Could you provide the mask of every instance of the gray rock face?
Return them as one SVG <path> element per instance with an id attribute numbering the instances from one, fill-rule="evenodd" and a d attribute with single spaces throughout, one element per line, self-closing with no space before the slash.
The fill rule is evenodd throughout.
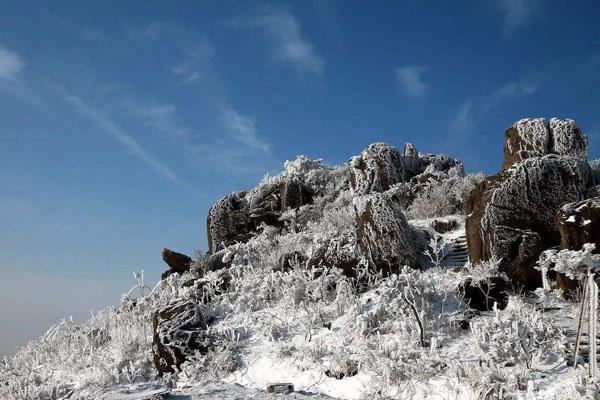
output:
<path id="1" fill-rule="evenodd" d="M 208 253 L 211 254 L 220 250 L 236 242 L 244 242 L 250 239 L 253 226 L 250 217 L 249 205 L 246 199 L 246 192 L 236 192 L 223 198 L 213 205 L 209 211 L 207 219 Z"/>
<path id="2" fill-rule="evenodd" d="M 523 119 L 517 122 L 505 132 L 504 158 L 502 169 L 506 169 L 515 164 L 528 158 L 554 154 L 587 160 L 587 140 L 585 135 L 572 119 L 561 120 L 553 117 L 548 124 L 543 118 Z"/>
<path id="3" fill-rule="evenodd" d="M 350 169 L 350 186 L 354 194 L 367 194 L 373 192 L 381 192 L 385 191 L 395 184 L 407 181 L 413 176 L 409 168 L 414 160 L 414 155 L 409 148 L 408 163 L 402 154 L 396 148 L 383 143 L 376 143 L 370 145 L 362 151 L 360 155 L 352 157 L 348 162 Z"/>
<path id="4" fill-rule="evenodd" d="M 487 178 L 472 191 L 467 202 L 467 212 L 466 229 L 470 260 L 475 263 L 493 258 L 501 259 L 501 267 L 516 284 L 534 289 L 539 283 L 539 273 L 532 268 L 542 250 L 559 244 L 560 236 L 554 221 L 555 212 L 564 204 L 583 199 L 588 185 L 587 163 L 577 158 L 549 155 L 542 157 L 529 158 L 494 176 Z"/>
<path id="5" fill-rule="evenodd" d="M 159 375 L 175 372 L 183 362 L 196 351 L 205 354 L 210 346 L 210 338 L 206 332 L 207 324 L 197 305 L 189 300 L 179 300 L 160 309 L 153 315 L 153 351 L 154 363 Z"/>
<path id="6" fill-rule="evenodd" d="M 379 270 L 389 273 L 397 273 L 403 265 L 415 266 L 417 258 L 410 228 L 404 216 L 385 193 L 374 193 L 369 195 L 358 196 L 353 199 L 356 214 L 357 232 L 357 243 L 362 255 L 371 260 Z"/>

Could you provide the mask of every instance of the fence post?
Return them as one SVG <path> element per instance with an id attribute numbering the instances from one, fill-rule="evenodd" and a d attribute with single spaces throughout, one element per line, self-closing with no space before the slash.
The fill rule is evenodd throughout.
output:
<path id="1" fill-rule="evenodd" d="M 589 377 L 593 380 L 595 380 L 597 376 L 597 348 L 596 344 L 597 326 L 598 295 L 598 287 L 594 279 L 594 273 L 590 271 L 588 273 L 589 301 L 589 325 L 588 329 L 589 351 Z"/>

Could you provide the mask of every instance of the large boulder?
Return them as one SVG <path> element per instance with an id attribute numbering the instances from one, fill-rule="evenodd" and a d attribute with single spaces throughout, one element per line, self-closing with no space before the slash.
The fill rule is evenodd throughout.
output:
<path id="1" fill-rule="evenodd" d="M 529 158 L 481 182 L 470 194 L 467 204 L 466 234 L 471 262 L 479 262 L 495 258 L 500 260 L 500 267 L 515 284 L 534 289 L 540 283 L 539 273 L 534 270 L 535 262 L 541 251 L 560 243 L 560 234 L 554 222 L 556 210 L 566 203 L 582 200 L 589 182 L 588 164 L 578 158 L 551 155 Z"/>
<path id="2" fill-rule="evenodd" d="M 504 158 L 502 169 L 506 169 L 515 164 L 531 157 L 539 157 L 550 154 L 554 154 L 576 158 L 582 160 L 587 160 L 587 140 L 585 135 L 573 120 L 567 119 L 563 120 L 556 118 L 552 118 L 548 125 L 542 117 L 533 119 L 523 119 L 515 123 L 505 132 Z"/>
<path id="3" fill-rule="evenodd" d="M 166 373 L 172 373 L 177 371 L 181 364 L 196 352 L 205 354 L 210 346 L 210 338 L 207 332 L 207 323 L 198 306 L 192 300 L 178 300 L 156 311 L 153 317 L 153 354 L 154 364 L 160 376 Z"/>
<path id="4" fill-rule="evenodd" d="M 188 256 L 171 250 L 166 248 L 164 248 L 162 252 L 162 257 L 165 263 L 169 266 L 169 270 L 162 274 L 162 279 L 174 273 L 183 273 L 189 271 L 192 263 L 192 259 Z"/>
<path id="5" fill-rule="evenodd" d="M 414 159 L 416 150 L 409 148 L 405 150 L 407 157 L 400 153 L 397 148 L 383 143 L 375 143 L 370 145 L 358 155 L 351 158 L 348 163 L 350 168 L 350 186 L 354 194 L 360 195 L 375 192 L 381 192 L 385 191 L 395 184 L 408 181 L 413 175 L 410 169 L 414 168 Z"/>
<path id="6" fill-rule="evenodd" d="M 415 266 L 417 258 L 410 228 L 403 214 L 386 193 L 374 193 L 369 195 L 357 196 L 353 199 L 353 203 L 356 215 L 356 236 L 358 247 L 362 255 L 373 262 L 377 269 L 387 273 L 397 273 L 403 265 Z"/>
<path id="7" fill-rule="evenodd" d="M 246 199 L 246 192 L 236 192 L 221 199 L 210 208 L 207 219 L 208 253 L 211 254 L 237 242 L 245 242 L 250 239 L 252 235 L 253 225 L 250 216 L 248 201 Z"/>

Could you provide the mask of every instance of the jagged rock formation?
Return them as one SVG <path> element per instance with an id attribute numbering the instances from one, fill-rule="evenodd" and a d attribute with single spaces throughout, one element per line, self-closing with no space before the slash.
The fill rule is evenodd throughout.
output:
<path id="1" fill-rule="evenodd" d="M 416 156 L 409 148 L 407 160 L 396 148 L 383 143 L 376 143 L 370 145 L 362 151 L 360 155 L 352 157 L 348 162 L 350 169 L 350 185 L 351 189 L 355 195 L 366 194 L 373 192 L 381 192 L 385 191 L 395 184 L 408 181 L 411 175 L 408 167 L 413 165 Z"/>
<path id="2" fill-rule="evenodd" d="M 556 218 L 556 224 L 559 230 L 561 238 L 560 245 L 560 249 L 577 250 L 582 250 L 584 243 L 594 243 L 596 246 L 595 254 L 600 252 L 600 197 L 595 197 L 583 201 L 566 204 L 557 211 Z M 569 294 L 578 287 L 578 283 L 570 279 L 563 274 L 557 273 L 556 281 L 558 287 L 562 289 L 564 293 Z"/>
<path id="3" fill-rule="evenodd" d="M 574 121 L 569 119 L 561 120 L 553 117 L 548 125 L 542 117 L 535 119 L 523 119 L 517 122 L 505 132 L 504 158 L 502 169 L 506 169 L 519 162 L 532 157 L 539 157 L 550 154 L 572 157 L 587 161 L 587 139 L 581 130 Z"/>
<path id="4" fill-rule="evenodd" d="M 374 193 L 369 195 L 356 196 L 353 201 L 356 214 L 357 234 L 357 242 L 362 254 L 374 263 L 378 269 L 388 273 L 397 273 L 402 265 L 415 266 L 417 258 L 409 226 L 404 216 L 385 193 Z"/>
<path id="5" fill-rule="evenodd" d="M 417 257 L 412 232 L 403 213 L 420 193 L 432 185 L 449 179 L 464 176 L 462 162 L 444 155 L 420 154 L 412 144 L 406 144 L 402 153 L 396 148 L 383 143 L 376 143 L 369 146 L 358 155 L 350 159 L 346 167 L 326 168 L 320 160 L 311 160 L 302 156 L 285 164 L 285 173 L 266 179 L 250 191 L 234 193 L 221 199 L 210 209 L 207 221 L 209 248 L 209 254 L 200 264 L 200 269 L 206 272 L 228 268 L 233 258 L 225 261 L 225 252 L 265 232 L 269 235 L 290 232 L 297 233 L 307 229 L 310 224 L 319 223 L 325 211 L 348 209 L 353 215 L 352 226 L 345 226 L 342 231 L 321 237 L 307 249 L 294 248 L 284 254 L 279 253 L 273 269 L 284 271 L 299 263 L 307 268 L 338 267 L 346 276 L 353 276 L 361 259 L 366 259 L 375 267 L 387 273 L 396 271 L 403 265 L 417 266 Z M 347 215 L 338 217 L 346 220 Z"/>
<path id="6" fill-rule="evenodd" d="M 161 376 L 165 373 L 172 373 L 196 351 L 205 354 L 210 346 L 210 338 L 206 330 L 208 325 L 197 304 L 190 300 L 182 300 L 175 303 L 170 304 L 158 310 L 153 317 L 153 353 L 154 365 Z"/>
<path id="7" fill-rule="evenodd" d="M 585 199 L 591 183 L 589 165 L 583 157 L 587 156 L 586 138 L 573 121 L 552 119 L 550 125 L 546 126 L 543 119 L 520 120 L 506 132 L 504 170 L 498 174 L 487 178 L 471 192 L 467 205 L 466 229 L 470 261 L 478 262 L 495 258 L 500 260 L 500 267 L 515 284 L 534 289 L 540 285 L 540 274 L 533 269 L 541 251 L 560 243 L 560 235 L 554 221 L 556 211 L 564 204 Z"/>
<path id="8" fill-rule="evenodd" d="M 165 263 L 169 266 L 169 270 L 168 270 L 162 274 L 162 279 L 174 273 L 183 273 L 189 271 L 192 263 L 192 259 L 188 256 L 171 250 L 166 248 L 164 248 L 162 252 L 162 257 Z"/>

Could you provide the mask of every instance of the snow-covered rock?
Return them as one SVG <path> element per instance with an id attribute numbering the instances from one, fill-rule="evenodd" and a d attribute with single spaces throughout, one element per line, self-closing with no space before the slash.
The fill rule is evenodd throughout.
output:
<path id="1" fill-rule="evenodd" d="M 578 158 L 583 160 L 587 160 L 588 154 L 588 148 L 586 135 L 582 131 L 577 125 L 574 120 L 568 119 L 563 120 L 556 118 L 552 118 L 549 123 L 549 129 L 552 139 L 551 152 L 560 155 Z"/>
<path id="2" fill-rule="evenodd" d="M 583 200 L 588 183 L 587 162 L 575 158 L 552 155 L 529 158 L 494 176 L 488 178 L 476 187 L 471 193 L 467 206 L 466 230 L 470 261 L 477 262 L 494 258 L 501 259 L 501 267 L 515 283 L 530 288 L 536 288 L 540 283 L 539 273 L 533 268 L 539 254 L 543 249 L 560 244 L 560 235 L 554 223 L 555 213 L 563 204 Z"/>
<path id="3" fill-rule="evenodd" d="M 237 242 L 246 242 L 251 236 L 252 226 L 250 218 L 249 205 L 246 199 L 246 192 L 235 192 L 221 199 L 211 207 L 208 213 L 207 222 L 208 251 L 209 255 Z"/>
<path id="4" fill-rule="evenodd" d="M 415 266 L 417 258 L 410 228 L 402 212 L 395 206 L 386 193 L 372 193 L 372 194 L 354 197 L 353 202 L 356 214 L 357 242 L 362 255 L 373 262 L 378 268 L 386 273 L 396 273 L 404 265 Z"/>
<path id="5" fill-rule="evenodd" d="M 569 119 L 562 120 L 557 118 L 552 118 L 548 124 L 543 118 L 529 118 L 518 121 L 506 131 L 505 136 L 503 169 L 507 169 L 514 164 L 531 157 L 539 157 L 550 154 L 572 157 L 587 161 L 587 139 L 585 135 L 573 120 Z"/>
<path id="6" fill-rule="evenodd" d="M 506 131 L 505 136 L 503 169 L 509 168 L 512 165 L 530 157 L 536 157 L 543 156 L 548 154 L 548 146 L 550 139 L 550 134 L 547 126 L 543 118 L 536 118 L 534 119 L 523 119 L 518 121 Z"/>
<path id="7" fill-rule="evenodd" d="M 593 243 L 597 245 L 597 249 L 600 249 L 600 197 L 596 197 L 577 202 L 566 204 L 559 209 L 556 216 L 556 222 L 561 235 L 561 249 L 580 250 L 585 243 Z"/>
<path id="8" fill-rule="evenodd" d="M 395 184 L 408 181 L 412 176 L 410 169 L 413 166 L 415 154 L 409 148 L 408 153 L 407 161 L 397 148 L 388 145 L 384 143 L 375 143 L 370 145 L 358 155 L 351 158 L 348 163 L 350 167 L 350 186 L 354 194 L 367 194 L 373 192 L 381 192 L 385 191 Z"/>
<path id="9" fill-rule="evenodd" d="M 172 373 L 196 351 L 203 353 L 207 352 L 210 345 L 210 338 L 207 333 L 207 324 L 198 304 L 190 300 L 179 300 L 167 305 L 154 313 L 153 320 L 153 342 L 154 364 L 159 374 Z"/>

